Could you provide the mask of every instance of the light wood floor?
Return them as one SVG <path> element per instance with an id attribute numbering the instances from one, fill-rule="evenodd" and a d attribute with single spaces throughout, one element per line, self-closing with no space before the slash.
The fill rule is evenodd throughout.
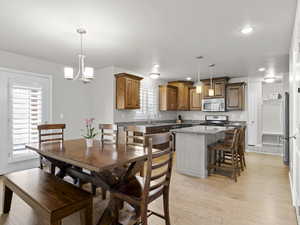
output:
<path id="1" fill-rule="evenodd" d="M 206 179 L 198 179 L 179 174 L 175 172 L 172 178 L 170 206 L 172 225 L 296 225 L 295 209 L 291 206 L 291 197 L 288 176 L 288 169 L 283 165 L 281 157 L 266 155 L 261 155 L 254 153 L 248 153 L 246 158 L 248 165 L 247 170 L 238 178 L 238 183 L 234 183 L 231 179 L 218 175 L 213 175 Z M 30 208 L 18 198 L 14 196 L 12 209 L 9 215 L 1 215 L 0 220 L 0 225 L 41 225 L 36 216 Z M 94 199 L 95 211 L 95 221 L 101 214 L 101 212 L 106 203 L 100 200 L 100 196 Z M 63 220 L 63 225 L 79 225 L 79 215 L 75 214 Z M 164 221 L 151 216 L 149 225 L 163 225 Z M 153 202 L 152 209 L 162 212 L 162 201 Z M 129 210 L 125 208 L 125 213 Z M 2 202 L 2 195 L 0 199 Z"/>

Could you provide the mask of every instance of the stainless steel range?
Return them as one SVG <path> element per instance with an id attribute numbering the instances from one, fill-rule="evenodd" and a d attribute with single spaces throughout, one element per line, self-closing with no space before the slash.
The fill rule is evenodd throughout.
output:
<path id="1" fill-rule="evenodd" d="M 228 117 L 229 116 L 223 115 L 206 115 L 205 118 L 205 122 L 202 122 L 201 125 L 216 126 L 227 126 L 229 124 Z"/>

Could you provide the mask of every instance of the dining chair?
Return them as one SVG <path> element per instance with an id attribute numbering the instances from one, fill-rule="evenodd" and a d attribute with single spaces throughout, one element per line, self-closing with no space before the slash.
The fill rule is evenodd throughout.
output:
<path id="1" fill-rule="evenodd" d="M 114 144 L 118 144 L 118 134 L 119 136 L 118 130 L 118 126 L 115 124 L 99 124 L 100 136 L 100 140 L 102 144 L 109 143 Z"/>
<path id="2" fill-rule="evenodd" d="M 100 142 L 102 145 L 105 144 L 118 144 L 118 134 L 119 136 L 118 130 L 118 126 L 115 124 L 99 124 L 100 138 Z M 106 199 L 107 191 L 103 188 L 101 188 L 102 198 L 103 200 Z M 92 185 L 92 192 L 95 196 L 97 187 L 94 185 Z"/>
<path id="3" fill-rule="evenodd" d="M 145 148 L 147 143 L 146 142 L 146 137 L 145 139 L 146 132 L 145 128 L 142 126 L 126 126 L 125 129 L 125 143 L 126 145 L 139 146 Z M 143 166 L 140 171 L 140 174 L 143 178 L 144 174 L 144 166 Z"/>
<path id="4" fill-rule="evenodd" d="M 66 127 L 66 125 L 64 124 L 40 124 L 42 125 L 38 125 L 37 127 L 39 134 L 39 142 L 40 144 L 46 142 L 52 142 L 59 141 L 63 142 L 64 140 L 64 130 Z M 55 166 L 52 164 L 50 164 L 50 170 L 51 174 L 55 174 Z M 44 166 L 43 163 L 43 159 L 41 155 L 40 158 L 40 167 L 42 170 Z"/>
<path id="5" fill-rule="evenodd" d="M 229 141 L 226 142 L 218 142 L 214 144 L 208 146 L 208 150 L 210 155 L 213 154 L 214 158 L 214 162 L 209 161 L 207 169 L 208 169 L 208 174 L 211 174 L 209 173 L 211 169 L 215 169 L 215 170 L 219 168 L 223 169 L 227 169 L 231 170 L 233 179 L 237 182 L 237 174 L 240 175 L 240 165 L 239 167 L 240 159 L 238 153 L 239 144 L 240 138 L 240 129 L 238 128 L 233 130 L 233 137 L 230 143 Z M 225 167 L 225 165 L 229 165 L 229 167 Z"/>
<path id="6" fill-rule="evenodd" d="M 125 144 L 127 145 L 131 145 L 145 147 L 146 145 L 146 137 L 145 139 L 146 132 L 145 127 L 141 126 L 126 126 L 125 129 Z"/>
<path id="7" fill-rule="evenodd" d="M 117 190 L 113 190 L 111 193 L 113 198 L 119 201 L 124 201 L 130 204 L 136 211 L 137 217 L 141 219 L 137 224 L 147 225 L 148 224 L 147 220 L 150 215 L 155 215 L 165 220 L 165 225 L 170 225 L 169 204 L 169 199 L 170 183 L 172 170 L 173 150 L 171 133 L 166 133 L 147 135 L 144 136 L 148 143 L 145 149 L 147 151 L 146 172 L 145 177 L 136 176 L 137 179 L 141 188 L 141 192 L 137 193 L 133 183 L 128 183 Z M 156 212 L 149 210 L 149 204 L 163 195 L 163 200 L 164 216 Z M 153 146 L 163 144 L 168 144 L 166 148 L 159 151 L 153 152 Z M 116 212 L 119 212 L 119 204 L 116 204 Z"/>

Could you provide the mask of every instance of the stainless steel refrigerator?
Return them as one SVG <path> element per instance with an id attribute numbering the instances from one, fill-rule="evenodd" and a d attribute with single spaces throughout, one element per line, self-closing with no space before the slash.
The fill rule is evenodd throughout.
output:
<path id="1" fill-rule="evenodd" d="M 290 152 L 289 151 L 289 113 L 289 93 L 287 92 L 284 93 L 283 104 L 283 142 L 283 161 L 285 165 L 289 165 Z"/>

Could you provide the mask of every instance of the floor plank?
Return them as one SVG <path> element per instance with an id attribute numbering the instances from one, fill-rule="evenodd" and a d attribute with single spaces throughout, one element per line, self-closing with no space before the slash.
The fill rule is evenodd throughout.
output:
<path id="1" fill-rule="evenodd" d="M 206 179 L 199 179 L 179 174 L 174 170 L 171 185 L 170 209 L 171 213 L 171 221 L 173 225 L 194 225 L 198 224 L 211 225 L 296 225 L 296 218 L 294 209 L 291 204 L 291 198 L 287 167 L 283 165 L 281 157 L 275 156 L 252 153 L 248 153 L 246 158 L 247 162 L 247 168 L 238 179 L 236 184 L 229 178 L 218 175 L 213 175 Z M 42 225 L 33 211 L 24 203 L 18 198 L 14 196 L 10 215 L 0 215 L 0 225 Z M 99 217 L 107 202 L 101 200 L 101 194 L 94 199 L 95 215 L 95 222 Z M 79 214 L 75 214 L 63 220 L 63 225 L 80 225 Z M 160 200 L 151 204 L 152 209 L 162 212 L 162 201 Z M 165 222 L 158 218 L 150 217 L 150 225 L 161 225 Z M 128 214 L 130 209 L 125 208 L 124 214 Z M 0 199 L 2 203 L 2 195 Z"/>

